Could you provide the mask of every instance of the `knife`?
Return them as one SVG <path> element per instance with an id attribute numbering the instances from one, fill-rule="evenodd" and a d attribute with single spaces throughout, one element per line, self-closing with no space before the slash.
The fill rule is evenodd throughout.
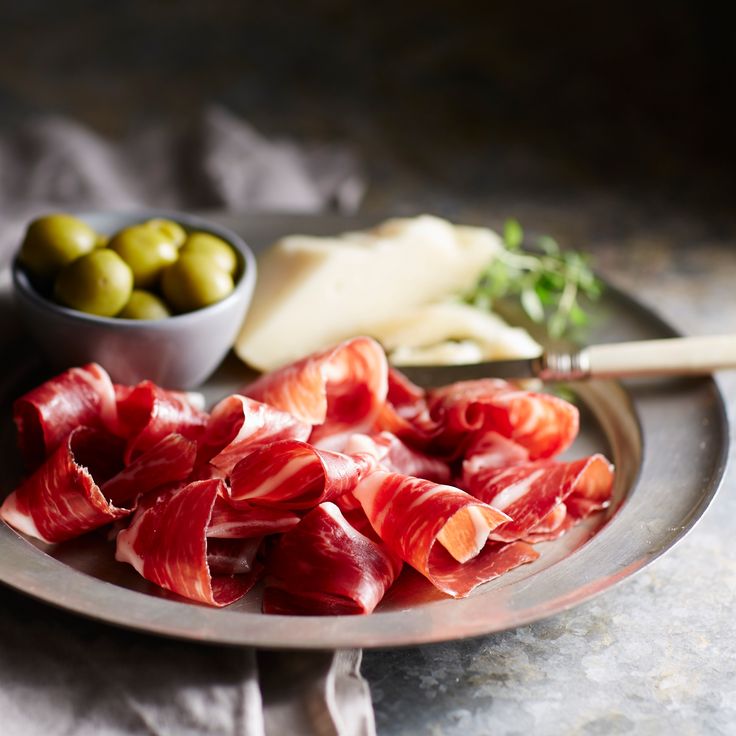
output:
<path id="1" fill-rule="evenodd" d="M 736 368 L 736 335 L 719 335 L 675 338 L 594 345 L 572 352 L 545 351 L 538 357 L 467 364 L 445 365 L 402 365 L 397 368 L 412 381 L 424 387 L 437 387 L 457 381 L 494 377 L 508 379 L 536 378 L 546 382 L 562 382 L 583 380 L 593 378 L 622 378 L 648 376 L 679 376 L 708 374 L 716 370 Z"/>

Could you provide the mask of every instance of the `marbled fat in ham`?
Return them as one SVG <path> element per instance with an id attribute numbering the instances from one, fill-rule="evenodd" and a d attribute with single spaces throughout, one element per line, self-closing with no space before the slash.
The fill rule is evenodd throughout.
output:
<path id="1" fill-rule="evenodd" d="M 312 429 L 312 425 L 298 419 L 290 413 L 241 395 L 231 395 L 222 400 L 212 409 L 203 435 L 200 440 L 200 460 L 208 461 L 226 476 L 232 471 L 233 467 L 253 449 L 260 445 L 286 439 L 307 440 Z"/>
<path id="2" fill-rule="evenodd" d="M 387 400 L 377 418 L 375 428 L 392 432 L 409 445 L 450 460 L 462 457 L 469 446 L 491 431 L 498 433 L 524 447 L 533 459 L 552 456 L 566 449 L 573 442 L 578 430 L 578 412 L 575 406 L 555 396 L 522 390 L 501 379 L 486 379 L 459 382 L 425 392 L 393 369 L 389 374 L 389 387 Z"/>
<path id="3" fill-rule="evenodd" d="M 214 606 L 225 606 L 242 597 L 255 583 L 259 570 L 250 568 L 248 574 L 213 574 L 208 565 L 208 550 L 207 531 L 216 497 L 224 492 L 223 481 L 215 479 L 194 482 L 161 495 L 151 502 L 142 504 L 137 510 L 129 527 L 118 534 L 116 560 L 130 564 L 146 579 L 181 596 Z M 215 551 L 221 550 L 221 544 L 215 544 Z"/>
<path id="4" fill-rule="evenodd" d="M 487 545 L 489 534 L 500 525 L 510 520 L 508 516 L 457 488 L 399 474 L 378 471 L 365 478 L 354 492 L 375 531 L 391 550 L 428 578 L 439 589 L 454 597 L 463 597 L 479 584 L 507 571 L 496 559 L 498 545 Z M 511 555 L 512 567 L 535 558 L 532 550 L 524 548 L 522 554 Z"/>
<path id="5" fill-rule="evenodd" d="M 299 515 L 287 509 L 256 506 L 240 502 L 236 508 L 229 502 L 227 494 L 216 499 L 210 519 L 207 531 L 207 538 L 240 539 L 259 537 L 286 532 L 298 524 L 301 519 Z"/>
<path id="6" fill-rule="evenodd" d="M 6 498 L 0 509 L 0 517 L 16 529 L 48 543 L 57 543 L 73 538 L 130 514 L 131 509 L 117 507 L 106 498 L 100 486 L 122 468 L 123 443 L 103 430 L 85 427 L 80 427 L 73 430 L 42 465 Z"/>
<path id="7" fill-rule="evenodd" d="M 521 390 L 500 379 L 482 379 L 455 383 L 429 392 L 427 400 L 432 417 L 442 426 L 441 441 L 447 450 L 457 452 L 457 447 L 467 447 L 468 442 L 477 439 L 478 434 L 487 431 L 494 431 L 522 446 L 528 451 L 531 459 L 546 458 L 558 454 L 569 447 L 577 435 L 579 422 L 579 413 L 575 406 L 556 396 Z"/>
<path id="8" fill-rule="evenodd" d="M 471 494 L 508 514 L 512 520 L 495 530 L 492 535 L 494 539 L 505 541 L 527 538 L 540 541 L 544 538 L 553 538 L 566 530 L 575 521 L 592 512 L 606 507 L 610 498 L 614 476 L 611 464 L 600 453 L 590 457 L 570 462 L 540 461 L 502 468 L 485 468 L 464 474 L 463 485 Z"/>
<path id="9" fill-rule="evenodd" d="M 294 440 L 285 440 L 256 449 L 236 465 L 231 476 L 230 502 L 234 505 L 242 503 L 283 508 L 295 510 L 311 508 L 325 501 L 331 501 L 353 490 L 360 480 L 372 471 L 377 464 L 373 454 L 361 452 L 352 455 L 318 449 L 307 443 Z"/>

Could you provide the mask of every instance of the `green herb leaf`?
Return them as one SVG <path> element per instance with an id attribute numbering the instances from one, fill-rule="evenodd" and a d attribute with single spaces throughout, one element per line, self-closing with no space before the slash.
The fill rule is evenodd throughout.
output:
<path id="1" fill-rule="evenodd" d="M 507 219 L 504 225 L 503 240 L 507 249 L 512 250 L 519 250 L 522 244 L 524 236 L 522 227 L 517 219 Z"/>
<path id="2" fill-rule="evenodd" d="M 547 254 L 550 255 L 555 255 L 559 254 L 560 250 L 559 246 L 556 240 L 550 236 L 545 235 L 538 238 L 536 242 L 537 247 Z"/>
<path id="3" fill-rule="evenodd" d="M 548 320 L 547 326 L 550 336 L 555 337 L 560 337 L 564 333 L 566 326 L 566 315 L 559 311 L 555 311 Z"/>
<path id="4" fill-rule="evenodd" d="M 535 322 L 542 323 L 545 318 L 545 314 L 543 304 L 535 290 L 529 288 L 522 290 L 520 298 L 522 306 L 527 315 Z"/>
<path id="5" fill-rule="evenodd" d="M 577 304 L 574 304 L 569 313 L 569 319 L 570 323 L 576 326 L 580 326 L 585 325 L 588 321 L 588 316 L 584 310 Z"/>
<path id="6" fill-rule="evenodd" d="M 539 323 L 546 322 L 549 335 L 559 337 L 571 326 L 578 326 L 586 323 L 587 315 L 578 302 L 579 293 L 592 300 L 600 296 L 603 287 L 590 268 L 588 255 L 575 251 L 561 250 L 557 242 L 550 236 L 542 236 L 535 241 L 536 251 L 523 250 L 524 232 L 518 220 L 510 219 L 505 222 L 503 233 L 504 249 L 497 255 L 481 277 L 475 288 L 464 297 L 466 301 L 479 308 L 491 310 L 498 299 L 509 296 L 518 296 L 523 310 L 534 321 Z"/>

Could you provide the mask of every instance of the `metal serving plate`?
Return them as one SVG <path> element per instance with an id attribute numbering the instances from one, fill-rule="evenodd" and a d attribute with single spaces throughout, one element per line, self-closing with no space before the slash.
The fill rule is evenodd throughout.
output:
<path id="1" fill-rule="evenodd" d="M 114 561 L 112 545 L 101 531 L 55 547 L 29 540 L 0 522 L 0 581 L 51 604 L 109 623 L 172 637 L 219 643 L 307 649 L 412 645 L 491 633 L 541 619 L 583 602 L 634 573 L 674 545 L 694 525 L 714 497 L 725 468 L 729 432 L 721 396 L 711 378 L 630 383 L 625 388 L 615 382 L 592 382 L 573 387 L 583 411 L 581 436 L 567 456 L 575 457 L 600 449 L 615 461 L 617 472 L 612 508 L 587 520 L 559 540 L 538 545 L 542 557 L 483 586 L 464 600 L 446 599 L 417 574 L 407 570 L 373 615 L 350 617 L 298 617 L 261 615 L 258 589 L 234 606 L 219 610 L 189 603 L 146 582 L 126 565 Z M 20 474 L 9 411 L 12 399 L 44 378 L 45 372 L 33 350 L 22 340 L 0 345 L 0 499 L 12 490 Z M 598 342 L 665 337 L 675 334 L 665 323 L 631 299 L 609 288 L 595 308 L 585 339 Z M 279 216 L 220 218 L 257 249 L 287 232 L 329 233 L 365 224 L 354 220 Z M 203 389 L 211 402 L 243 383 L 246 371 L 231 357 Z M 0 319 L 8 319 L 6 299 Z"/>

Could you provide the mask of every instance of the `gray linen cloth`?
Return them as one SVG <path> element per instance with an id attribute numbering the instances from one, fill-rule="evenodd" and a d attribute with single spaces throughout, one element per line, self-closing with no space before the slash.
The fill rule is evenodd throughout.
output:
<path id="1" fill-rule="evenodd" d="M 52 117 L 32 120 L 18 132 L 0 137 L 0 257 L 9 255 L 20 239 L 25 224 L 36 214 L 65 209 L 153 207 L 179 209 L 215 209 L 314 212 L 331 207 L 348 212 L 358 207 L 365 186 L 351 151 L 336 145 L 300 147 L 288 141 L 270 141 L 252 127 L 221 108 L 211 108 L 198 120 L 176 132 L 155 127 L 143 130 L 130 139 L 114 144 L 70 120 Z"/>
<path id="2" fill-rule="evenodd" d="M 130 736 L 277 736 L 281 735 L 370 736 L 375 730 L 369 687 L 360 674 L 360 651 L 316 652 L 280 652 L 210 646 L 161 639 L 78 618 L 2 588 L 0 592 L 0 735 L 5 736 Z M 271 142 L 223 109 L 212 109 L 190 128 L 173 135 L 153 129 L 126 143 L 111 143 L 71 121 L 57 118 L 34 121 L 17 133 L 0 137 L 0 268 L 6 266 L 28 220 L 39 213 L 82 208 L 129 208 L 134 207 L 262 209 L 316 211 L 331 206 L 349 210 L 360 202 L 363 181 L 349 152 L 332 147 L 305 150 L 288 142 Z M 7 269 L 0 277 L 0 326 L 9 326 Z"/>

